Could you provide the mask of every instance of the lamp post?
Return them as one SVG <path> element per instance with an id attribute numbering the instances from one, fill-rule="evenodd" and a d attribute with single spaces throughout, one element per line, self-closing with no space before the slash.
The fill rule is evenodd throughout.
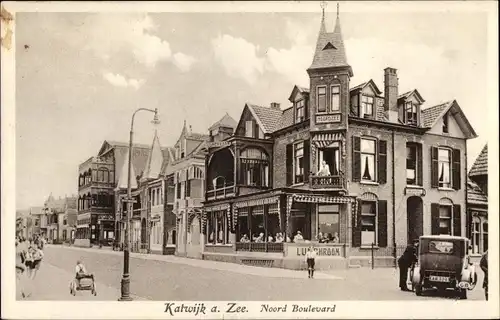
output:
<path id="1" fill-rule="evenodd" d="M 130 245 L 130 221 L 132 209 L 133 202 L 131 192 L 131 169 L 132 155 L 133 133 L 133 128 L 135 115 L 140 111 L 146 111 L 154 113 L 153 124 L 159 124 L 158 114 L 158 110 L 155 108 L 154 110 L 145 108 L 139 108 L 133 113 L 131 123 L 129 143 L 128 166 L 127 189 L 127 199 L 124 201 L 127 202 L 127 214 L 125 223 L 124 246 L 124 262 L 123 273 L 121 283 L 121 297 L 117 300 L 122 301 L 131 301 L 132 299 L 130 296 L 130 284 L 129 263 L 130 259 L 129 255 Z"/>

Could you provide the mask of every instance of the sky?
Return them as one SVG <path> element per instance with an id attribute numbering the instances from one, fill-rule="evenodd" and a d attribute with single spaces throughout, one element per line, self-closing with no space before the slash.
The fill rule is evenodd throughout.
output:
<path id="1" fill-rule="evenodd" d="M 194 132 L 206 133 L 208 127 L 227 113 L 237 120 L 246 102 L 264 105 L 279 101 L 283 109 L 291 104 L 287 100 L 295 84 L 309 87 L 306 70 L 311 64 L 321 18 L 319 4 L 317 12 L 301 13 L 257 12 L 181 13 L 17 13 L 16 21 L 16 205 L 18 209 L 41 205 L 50 193 L 57 197 L 77 193 L 78 165 L 97 153 L 104 140 L 128 141 L 131 114 L 137 107 L 158 108 L 161 124 L 155 127 L 150 122 L 152 114 L 142 113 L 136 117 L 135 142 L 151 144 L 156 128 L 162 146 L 172 145 L 177 141 L 185 119 Z M 487 107 L 487 17 L 485 13 L 461 11 L 421 12 L 371 12 L 341 11 L 340 16 L 348 63 L 354 70 L 351 86 L 373 79 L 383 91 L 383 68 L 390 67 L 398 69 L 399 93 L 417 88 L 425 100 L 424 108 L 456 99 L 479 137 L 468 142 L 468 162 L 469 168 L 487 141 L 485 127 L 482 123 Z M 332 5 L 326 10 L 326 25 L 329 32 L 333 30 L 336 15 Z"/>

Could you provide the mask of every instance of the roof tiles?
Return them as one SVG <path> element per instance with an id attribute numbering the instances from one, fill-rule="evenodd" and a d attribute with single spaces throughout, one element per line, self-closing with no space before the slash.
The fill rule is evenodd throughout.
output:
<path id="1" fill-rule="evenodd" d="M 264 107 L 251 104 L 246 104 L 256 116 L 262 124 L 264 133 L 270 133 L 276 130 L 280 122 L 283 111 L 280 109 L 276 109 L 269 107 Z"/>
<path id="2" fill-rule="evenodd" d="M 474 204 L 488 205 L 488 199 L 487 197 L 479 187 L 477 184 L 472 181 L 472 180 L 468 179 L 467 188 L 467 202 Z"/>
<path id="3" fill-rule="evenodd" d="M 452 105 L 453 101 L 451 101 L 431 107 L 422 110 L 421 116 L 422 118 L 422 123 L 423 127 L 432 127 L 433 125 L 443 112 L 444 110 L 449 108 Z"/>
<path id="4" fill-rule="evenodd" d="M 470 170 L 469 175 L 470 176 L 488 175 L 488 154 L 487 145 L 485 145 Z"/>

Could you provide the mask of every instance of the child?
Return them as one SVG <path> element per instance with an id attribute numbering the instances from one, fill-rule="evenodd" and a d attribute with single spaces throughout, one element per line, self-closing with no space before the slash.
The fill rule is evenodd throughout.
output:
<path id="1" fill-rule="evenodd" d="M 314 272 L 315 263 L 316 253 L 313 249 L 312 246 L 310 246 L 306 254 L 306 261 L 308 268 L 308 276 L 309 278 L 313 278 Z"/>
<path id="2" fill-rule="evenodd" d="M 80 280 L 84 278 L 92 278 L 93 280 L 93 276 L 92 274 L 88 274 L 86 269 L 83 263 L 79 260 L 78 260 L 75 268 L 76 274 L 76 278 L 78 286 L 80 286 Z"/>

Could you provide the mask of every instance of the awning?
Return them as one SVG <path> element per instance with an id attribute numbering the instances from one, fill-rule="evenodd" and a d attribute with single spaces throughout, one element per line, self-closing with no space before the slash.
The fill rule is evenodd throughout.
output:
<path id="1" fill-rule="evenodd" d="M 278 195 L 273 197 L 270 197 L 259 199 L 250 200 L 233 203 L 235 208 L 240 208 L 257 206 L 261 206 L 263 205 L 277 203 L 279 199 Z"/>
<path id="2" fill-rule="evenodd" d="M 336 142 L 339 142 L 344 141 L 344 135 L 341 133 L 322 133 L 314 135 L 313 139 L 313 143 L 319 148 L 325 148 L 330 146 Z"/>
<path id="3" fill-rule="evenodd" d="M 88 228 L 89 226 L 89 224 L 84 224 L 80 225 L 77 225 L 77 228 Z"/>
<path id="4" fill-rule="evenodd" d="M 330 196 L 310 195 L 293 195 L 292 197 L 294 202 L 317 203 L 338 204 L 355 202 L 355 198 L 350 197 L 336 196 Z"/>

